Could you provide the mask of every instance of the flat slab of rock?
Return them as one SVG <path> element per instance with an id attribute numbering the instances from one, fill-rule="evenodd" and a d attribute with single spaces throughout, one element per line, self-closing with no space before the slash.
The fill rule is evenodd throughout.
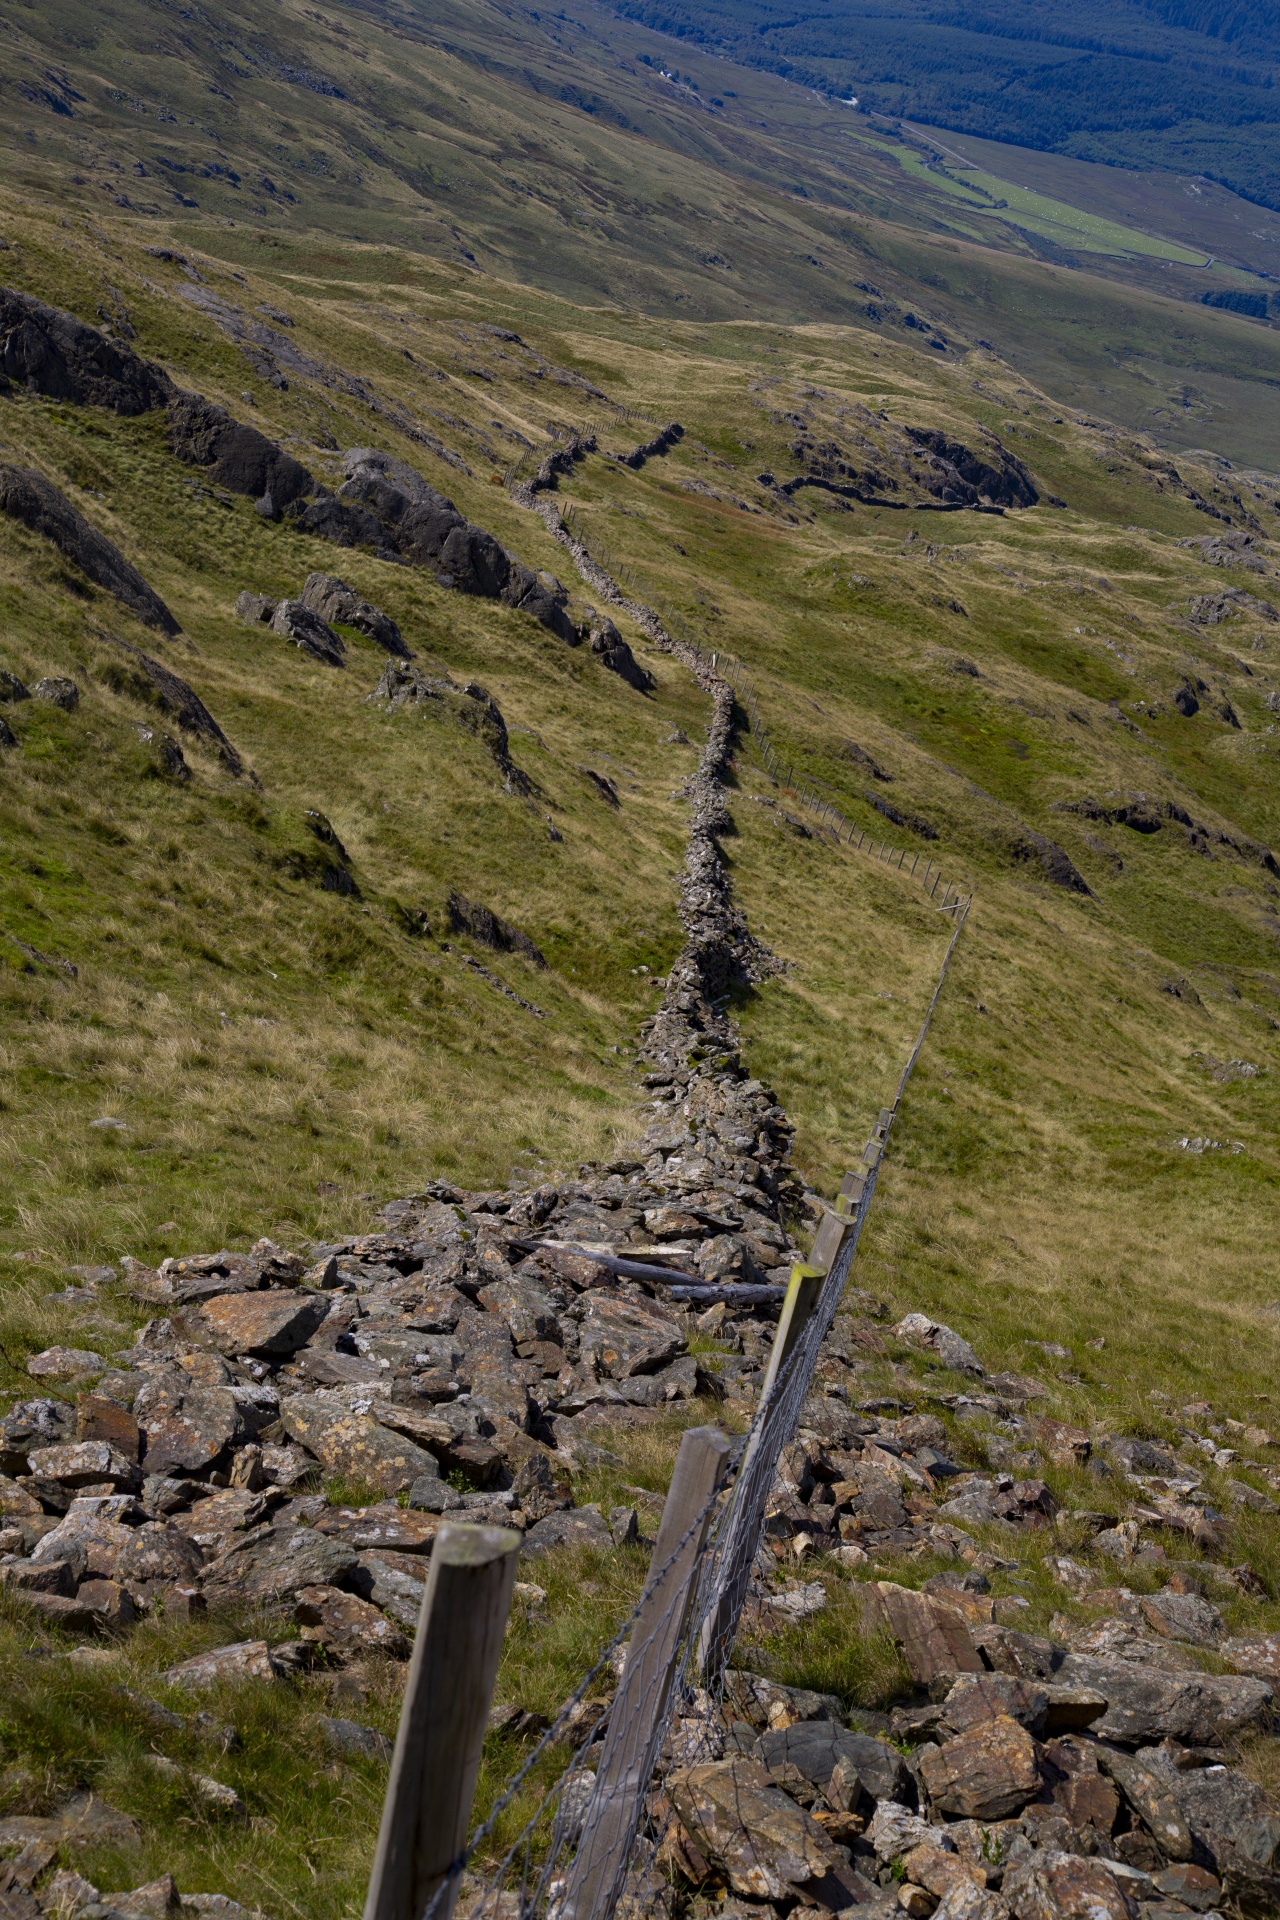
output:
<path id="1" fill-rule="evenodd" d="M 204 1384 L 191 1378 L 183 1369 L 172 1367 L 155 1373 L 145 1381 L 135 1397 L 133 1410 L 143 1434 L 145 1471 L 150 1475 L 165 1475 L 175 1472 L 193 1473 L 211 1465 L 233 1443 L 244 1436 L 244 1420 L 235 1396 L 229 1388 Z"/>
<path id="2" fill-rule="evenodd" d="M 54 1346 L 30 1357 L 26 1365 L 27 1372 L 34 1378 L 67 1379 L 104 1371 L 107 1364 L 103 1355 L 92 1350 L 75 1349 L 62 1346 Z"/>
<path id="3" fill-rule="evenodd" d="M 386 1427 L 369 1414 L 351 1412 L 340 1402 L 320 1394 L 299 1394 L 283 1401 L 280 1420 L 291 1437 L 316 1457 L 331 1472 L 360 1478 L 389 1495 L 407 1491 L 420 1476 L 438 1477 L 436 1458 L 412 1441 Z"/>
<path id="4" fill-rule="evenodd" d="M 267 1643 L 261 1639 L 232 1644 L 197 1655 L 164 1672 L 161 1677 L 166 1684 L 194 1689 L 202 1689 L 226 1682 L 273 1681 L 279 1677 L 279 1669 L 273 1660 Z"/>
<path id="5" fill-rule="evenodd" d="M 346 1652 L 376 1652 L 401 1661 L 409 1656 L 410 1645 L 403 1632 L 369 1601 L 331 1586 L 317 1585 L 301 1589 L 297 1594 L 293 1619 L 301 1628 L 301 1639 Z"/>
<path id="6" fill-rule="evenodd" d="M 383 1502 L 363 1509 L 332 1508 L 315 1522 L 313 1531 L 345 1542 L 358 1552 L 381 1549 L 424 1556 L 429 1554 L 436 1535 L 449 1517 L 445 1512 L 439 1514 L 400 1508 L 395 1502 Z"/>
<path id="7" fill-rule="evenodd" d="M 1016 1920 L 1138 1920 L 1138 1904 L 1104 1861 L 1042 1848 L 1016 1862 L 1005 1872 L 1001 1892 Z"/>
<path id="8" fill-rule="evenodd" d="M 581 1324 L 581 1354 L 583 1362 L 608 1376 L 620 1380 L 652 1372 L 684 1352 L 686 1342 L 680 1327 L 672 1315 L 644 1296 L 620 1295 L 615 1289 L 593 1288 L 581 1297 L 585 1310 Z"/>
<path id="9" fill-rule="evenodd" d="M 238 1540 L 204 1570 L 204 1588 L 210 1598 L 242 1604 L 268 1606 L 292 1598 L 302 1587 L 321 1584 L 346 1588 L 352 1586 L 359 1567 L 354 1549 L 346 1542 L 327 1538 L 309 1527 L 287 1526 L 250 1534 Z"/>
<path id="10" fill-rule="evenodd" d="M 1225 1636 L 1225 1623 L 1218 1609 L 1201 1596 L 1164 1591 L 1140 1598 L 1139 1605 L 1149 1627 L 1161 1636 L 1216 1650 Z"/>
<path id="11" fill-rule="evenodd" d="M 521 1553 L 535 1556 L 549 1550 L 569 1545 L 613 1549 L 613 1537 L 607 1522 L 600 1513 L 589 1507 L 551 1513 L 525 1532 Z"/>
<path id="12" fill-rule="evenodd" d="M 798 1784 L 830 1798 L 828 1790 L 837 1765 L 843 1770 L 841 1796 L 847 1810 L 856 1810 L 861 1790 L 873 1801 L 896 1800 L 906 1791 L 909 1777 L 901 1755 L 895 1748 L 873 1737 L 852 1732 L 831 1720 L 809 1720 L 763 1733 L 755 1744 L 754 1754 L 775 1784 L 792 1792 Z"/>
<path id="13" fill-rule="evenodd" d="M 1228 1668 L 1235 1673 L 1271 1681 L 1280 1679 L 1280 1633 L 1253 1637 L 1230 1637 L 1221 1642 L 1219 1650 Z"/>
<path id="14" fill-rule="evenodd" d="M 1214 1746 L 1256 1721 L 1272 1700 L 1272 1689 L 1265 1680 L 1243 1676 L 1212 1676 L 1197 1672 L 1170 1672 L 1119 1660 L 1105 1660 L 1074 1653 L 1065 1656 L 1055 1677 L 1061 1682 L 1081 1683 L 1105 1695 L 1108 1703 L 1107 1713 L 1093 1723 L 1093 1734 L 1131 1746 L 1157 1743 L 1171 1737 L 1188 1746 Z"/>
<path id="15" fill-rule="evenodd" d="M 331 1302 L 327 1296 L 288 1290 L 284 1291 L 224 1294 L 205 1302 L 198 1312 L 217 1350 L 229 1355 L 243 1354 L 282 1357 L 292 1354 L 309 1340 L 327 1316 Z"/>
<path id="16" fill-rule="evenodd" d="M 108 1483 L 121 1490 L 138 1491 L 142 1485 L 143 1475 L 135 1460 L 131 1460 L 106 1441 L 91 1440 L 33 1450 L 28 1459 L 29 1472 L 71 1488 L 77 1488 Z"/>
<path id="17" fill-rule="evenodd" d="M 938 1748 L 922 1752 L 919 1768 L 933 1806 L 950 1815 L 989 1821 L 1005 1818 L 1019 1811 L 1040 1791 L 1041 1779 L 1036 1741 L 1025 1728 L 1006 1714 L 983 1721 Z"/>
<path id="18" fill-rule="evenodd" d="M 933 1596 L 883 1581 L 865 1584 L 860 1590 L 864 1631 L 885 1631 L 901 1650 L 912 1678 L 918 1685 L 928 1685 L 938 1674 L 984 1673 L 986 1669 L 962 1615 Z"/>

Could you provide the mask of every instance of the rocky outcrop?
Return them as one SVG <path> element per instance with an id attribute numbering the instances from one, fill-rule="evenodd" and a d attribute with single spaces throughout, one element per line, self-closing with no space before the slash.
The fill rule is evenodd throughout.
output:
<path id="1" fill-rule="evenodd" d="M 619 464 L 637 472 L 649 459 L 663 455 L 683 437 L 684 429 L 680 422 L 671 421 L 648 441 L 617 457 Z"/>
<path id="2" fill-rule="evenodd" d="M 105 673 L 104 677 L 118 690 L 133 693 L 172 717 L 182 729 L 206 743 L 233 776 L 238 777 L 244 772 L 243 760 L 193 689 L 170 669 L 129 643 L 108 634 L 104 639 L 127 660 L 129 668 Z"/>
<path id="3" fill-rule="evenodd" d="M 50 398 L 106 408 L 125 416 L 135 416 L 168 404 L 174 390 L 167 373 L 93 327 L 26 294 L 7 288 L 0 289 L 0 367 L 8 381 Z"/>
<path id="4" fill-rule="evenodd" d="M 590 648 L 605 667 L 640 692 L 647 692 L 656 684 L 653 676 L 637 662 L 632 651 L 613 621 L 590 607 L 588 613 Z"/>
<path id="5" fill-rule="evenodd" d="M 408 464 L 373 448 L 352 449 L 343 460 L 347 477 L 335 496 L 325 495 L 296 514 L 301 528 L 346 545 L 366 545 L 433 570 L 440 584 L 461 592 L 495 599 L 530 615 L 571 646 L 581 638 L 565 610 L 564 592 L 546 584 L 509 554 L 489 532 L 471 523 Z"/>
<path id="6" fill-rule="evenodd" d="M 326 623 L 350 626 L 367 636 L 391 655 L 404 659 L 412 657 L 395 622 L 336 577 L 313 571 L 305 581 L 301 597 L 302 603 Z"/>
<path id="7" fill-rule="evenodd" d="M 283 599 L 276 606 L 270 620 L 271 632 L 291 641 L 300 651 L 325 664 L 336 667 L 345 666 L 345 646 L 340 636 L 315 612 L 300 599 Z"/>
<path id="8" fill-rule="evenodd" d="M 178 621 L 141 575 L 103 534 L 97 531 L 56 487 L 36 471 L 0 464 L 0 509 L 49 541 L 94 583 L 107 590 L 144 623 L 171 637 L 180 631 Z"/>
<path id="9" fill-rule="evenodd" d="M 461 687 L 445 672 L 429 676 L 416 667 L 392 661 L 387 667 L 369 700 L 393 712 L 418 711 L 448 716 L 478 737 L 489 750 L 509 792 L 523 796 L 534 794 L 534 783 L 514 761 L 510 753 L 508 731 L 499 707 L 485 689 L 472 681 Z"/>
<path id="10" fill-rule="evenodd" d="M 455 891 L 450 891 L 446 910 L 451 929 L 456 933 L 463 933 L 495 951 L 518 953 L 539 968 L 546 969 L 547 961 L 529 936 L 482 905 L 468 901 Z"/>
<path id="11" fill-rule="evenodd" d="M 980 505 L 1022 508 L 1036 505 L 1040 496 L 1029 471 L 1019 458 L 990 437 L 989 444 L 996 459 L 987 461 L 964 444 L 937 429 L 906 427 L 905 434 L 929 456 L 924 481 L 927 490 L 943 503 L 954 505 Z"/>
<path id="12" fill-rule="evenodd" d="M 215 484 L 260 502 L 266 517 L 274 517 L 315 490 L 316 482 L 308 469 L 254 427 L 235 421 L 225 409 L 195 393 L 178 393 L 169 405 L 169 440 L 172 453 L 185 462 L 207 469 L 209 479 Z"/>

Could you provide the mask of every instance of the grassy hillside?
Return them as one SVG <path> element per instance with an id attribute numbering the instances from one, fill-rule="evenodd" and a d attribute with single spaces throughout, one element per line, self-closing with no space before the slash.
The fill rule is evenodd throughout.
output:
<path id="1" fill-rule="evenodd" d="M 1185 263 L 1219 247 L 1182 246 L 1153 210 L 1126 213 L 1114 251 L 1096 251 L 1087 229 L 1117 214 L 1106 202 L 1112 168 L 1081 168 L 1062 198 L 1077 210 L 1070 225 L 1000 221 L 939 173 L 900 165 L 904 149 L 869 133 L 870 122 L 821 94 L 576 1 L 553 17 L 460 0 L 445 13 L 378 0 L 350 14 L 288 0 L 265 21 L 223 0 L 157 35 L 153 14 L 127 0 L 107 17 L 71 2 L 55 15 L 24 8 L 10 26 L 11 89 L 0 94 L 0 176 L 53 207 L 134 217 L 157 240 L 175 232 L 247 265 L 321 258 L 333 242 L 387 243 L 399 250 L 398 273 L 416 256 L 537 286 L 572 301 L 683 318 L 824 321 L 903 333 L 906 313 L 925 314 L 963 347 L 983 338 L 1056 393 L 1184 446 L 1211 446 L 1247 464 L 1276 464 L 1278 348 L 1271 328 L 1199 306 L 1201 295 L 1257 284 L 1268 263 L 1245 248 L 1245 280 L 1233 252 L 1207 268 Z"/>
<path id="2" fill-rule="evenodd" d="M 899 114 L 994 140 L 1116 165 L 1206 176 L 1268 208 L 1278 205 L 1276 114 L 1270 100 L 1279 48 L 1271 10 L 1260 5 L 1220 8 L 1139 1 L 1109 7 L 1077 0 L 1068 8 L 991 3 L 977 16 L 918 0 L 874 8 L 857 1 L 800 13 L 759 1 L 690 5 L 681 0 L 623 0 L 617 11 L 671 34 L 880 112 Z"/>
<path id="3" fill-rule="evenodd" d="M 298 33 L 293 78 L 265 61 L 213 100 L 275 184 L 305 182 L 293 209 L 209 174 L 160 192 L 158 153 L 191 150 L 191 127 L 110 101 L 123 10 L 90 53 L 104 74 L 92 105 L 39 122 L 34 161 L 11 123 L 0 215 L 5 282 L 102 324 L 336 484 L 345 450 L 370 444 L 406 460 L 528 565 L 559 577 L 581 622 L 593 597 L 511 486 L 575 429 L 599 443 L 558 485 L 559 507 L 637 595 L 750 669 L 776 750 L 863 828 L 941 863 L 976 900 L 886 1163 L 855 1279 L 894 1312 L 938 1312 L 997 1366 L 1041 1374 L 1051 1411 L 1118 1431 L 1166 1435 L 1170 1407 L 1203 1396 L 1223 1419 L 1268 1422 L 1280 1326 L 1273 1242 L 1280 1003 L 1280 565 L 1270 329 L 941 227 L 883 184 L 906 177 L 888 154 L 845 184 L 815 137 L 807 161 L 830 191 L 783 194 L 771 169 L 804 146 L 806 104 L 779 130 L 711 120 L 646 69 L 618 81 L 661 105 L 629 129 L 511 76 L 476 54 L 479 12 L 457 15 L 448 59 L 413 21 L 281 14 Z M 151 1310 L 107 1287 L 97 1303 L 57 1299 L 72 1265 L 331 1238 L 372 1228 L 380 1206 L 438 1176 L 490 1186 L 608 1157 L 642 1125 L 636 1033 L 683 938 L 675 907 L 693 772 L 709 710 L 691 675 L 619 617 L 655 687 L 643 694 L 521 613 L 444 587 L 431 572 L 274 523 L 169 451 L 164 420 L 42 398 L 16 382 L 1 396 L 3 459 L 49 478 L 166 599 L 182 632 L 163 640 L 15 519 L 0 516 L 0 671 L 77 683 L 74 712 L 37 697 L 0 703 L 17 745 L 0 750 L 0 1351 L 19 1396 L 32 1350 L 129 1336 Z M 231 1756 L 195 1725 L 164 1739 L 238 1789 L 249 1815 L 236 1825 L 147 1771 L 146 1695 L 173 1660 L 234 1634 L 287 1629 L 258 1615 L 146 1622 L 124 1651 L 73 1663 L 6 1595 L 0 1625 L 0 1812 L 35 1815 L 90 1784 L 139 1821 L 141 1843 L 82 1856 L 104 1889 L 159 1873 L 311 1920 L 358 1910 L 383 1776 L 378 1760 L 333 1757 L 317 1716 L 347 1710 L 389 1731 L 397 1686 L 381 1668 L 210 1699 L 240 1730 Z M 784 969 L 734 1000 L 747 1062 L 797 1123 L 797 1166 L 829 1195 L 896 1086 L 951 931 L 913 880 L 821 836 L 799 797 L 770 780 L 741 713 L 728 857 L 737 901 Z M 508 1642 L 503 1698 L 544 1713 L 569 1691 L 638 1589 L 645 1560 L 630 1549 L 553 1560 Z M 351 628 L 340 668 L 235 615 L 239 594 L 295 595 L 311 570 L 337 573 L 396 621 L 423 672 L 456 684 L 436 710 L 391 712 L 371 698 L 388 656 Z M 459 171 L 412 186 L 372 154 L 359 182 L 342 177 L 355 108 L 302 82 L 365 54 L 405 89 Z M 830 1612 L 751 1646 L 770 1672 L 874 1705 L 886 1688 L 834 1572 Z M 574 1489 L 606 1510 L 663 1487 L 679 1420 L 617 1435 Z M 1038 504 L 1010 511 L 943 509 L 913 430 L 1006 474 L 1022 462 Z M 184 677 L 245 760 L 240 778 L 159 710 L 120 639 Z M 1226 1600 L 1234 1629 L 1274 1629 L 1279 1565 L 1270 1517 L 1242 1508 L 1224 1536 L 1265 1589 Z M 995 1584 L 1042 1630 L 1067 1599 L 1041 1564 L 1044 1536 L 1021 1538 Z M 532 939 L 547 965 L 491 948 L 450 924 L 450 894 L 487 907 Z M 927 1362 L 897 1343 L 857 1364 L 869 1395 L 938 1389 Z M 472 684 L 499 703 L 523 793 L 465 717 Z M 1077 1508 L 1122 1497 L 1076 1470 L 1051 1470 L 1058 1497 Z M 614 460 L 675 418 L 684 437 L 634 470 Z M 513 1738 L 489 1745 L 484 1794 L 524 1751 Z M 280 98 L 296 103 L 297 142 L 272 163 Z M 301 164 L 331 116 L 330 174 Z M 172 66 L 194 121 L 196 57 Z"/>

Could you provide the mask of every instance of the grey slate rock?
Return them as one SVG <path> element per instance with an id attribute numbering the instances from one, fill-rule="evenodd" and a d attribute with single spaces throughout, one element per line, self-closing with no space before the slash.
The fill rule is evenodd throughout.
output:
<path id="1" fill-rule="evenodd" d="M 525 1533 L 521 1549 L 522 1555 L 535 1556 L 565 1545 L 585 1545 L 600 1548 L 613 1548 L 614 1540 L 608 1524 L 599 1512 L 589 1507 L 551 1513 Z"/>
<path id="2" fill-rule="evenodd" d="M 378 1730 L 344 1718 L 324 1716 L 320 1719 L 319 1725 L 323 1738 L 332 1751 L 341 1755 L 351 1755 L 388 1762 L 392 1752 L 392 1742 Z"/>
<path id="3" fill-rule="evenodd" d="M 299 599 L 283 599 L 277 606 L 271 621 L 271 631 L 293 642 L 302 652 L 329 665 L 340 667 L 345 664 L 345 647 L 339 635 Z"/>
<path id="4" fill-rule="evenodd" d="M 352 627 L 363 633 L 390 654 L 407 659 L 412 657 L 396 623 L 339 579 L 320 572 L 314 572 L 307 577 L 301 596 L 302 603 L 327 623 L 337 623 Z"/>
<path id="5" fill-rule="evenodd" d="M 68 713 L 73 712 L 79 707 L 81 695 L 78 685 L 68 678 L 57 676 L 47 676 L 36 682 L 32 689 L 34 696 L 60 708 Z"/>
<path id="6" fill-rule="evenodd" d="M 166 372 L 68 313 L 10 288 L 0 288 L 0 365 L 7 380 L 51 398 L 102 407 L 132 418 L 166 404 L 175 390 Z"/>
<path id="7" fill-rule="evenodd" d="M 50 542 L 95 584 L 105 589 L 145 623 L 171 637 L 180 631 L 179 624 L 163 601 L 107 537 L 94 528 L 56 487 L 36 471 L 5 464 L 0 465 L 0 509 Z"/>
<path id="8" fill-rule="evenodd" d="M 872 1800 L 904 1801 L 909 1791 L 909 1774 L 901 1755 L 886 1742 L 849 1730 L 831 1720 L 803 1720 L 785 1729 L 765 1731 L 755 1743 L 754 1754 L 777 1783 L 785 1787 L 797 1777 L 812 1788 L 811 1797 L 824 1792 L 838 1761 L 856 1773 L 860 1783 Z"/>
<path id="9" fill-rule="evenodd" d="M 237 422 L 222 407 L 195 393 L 176 393 L 169 408 L 169 435 L 171 449 L 180 460 L 209 469 L 212 483 L 255 500 L 269 496 L 276 514 L 316 489 L 314 478 L 304 466 L 254 427 Z"/>

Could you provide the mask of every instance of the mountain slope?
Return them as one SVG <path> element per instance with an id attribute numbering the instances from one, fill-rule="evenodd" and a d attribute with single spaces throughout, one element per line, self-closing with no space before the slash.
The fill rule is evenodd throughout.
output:
<path id="1" fill-rule="evenodd" d="M 954 130 L 1114 165 L 1161 168 L 1208 177 L 1267 207 L 1278 205 L 1277 114 L 1271 98 L 1279 52 L 1273 14 L 1266 8 L 1196 8 L 1128 0 L 1118 8 L 1077 0 L 1068 8 L 991 1 L 978 13 L 927 0 L 886 7 L 856 0 L 807 12 L 743 0 L 714 0 L 694 6 L 678 0 L 625 0 L 618 11 L 651 27 L 859 103 L 874 112 L 904 115 Z"/>

